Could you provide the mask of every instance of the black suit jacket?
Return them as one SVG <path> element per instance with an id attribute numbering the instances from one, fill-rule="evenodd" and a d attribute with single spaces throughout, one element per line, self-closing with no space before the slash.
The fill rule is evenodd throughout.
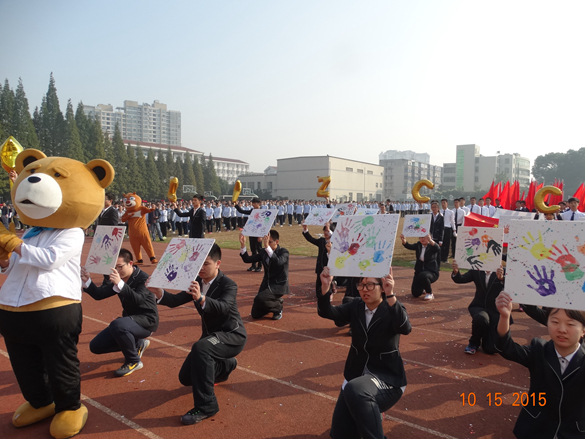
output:
<path id="1" fill-rule="evenodd" d="M 515 343 L 508 332 L 504 337 L 497 337 L 496 347 L 504 358 L 521 364 L 530 370 L 530 382 L 529 395 L 535 394 L 536 406 L 530 397 L 527 406 L 521 408 L 513 433 L 518 439 L 553 439 L 556 432 L 557 438 L 570 439 L 584 438 L 585 429 L 585 399 L 582 392 L 585 387 L 585 348 L 581 345 L 571 360 L 564 373 L 561 374 L 559 361 L 555 350 L 553 341 L 546 341 L 539 338 L 534 338 L 530 345 L 524 346 Z M 541 406 L 538 402 L 538 398 L 542 392 L 547 402 Z"/>
<path id="2" fill-rule="evenodd" d="M 318 253 L 315 272 L 319 275 L 328 264 L 328 255 L 326 247 L 327 240 L 323 237 L 317 238 L 312 237 L 308 231 L 303 233 L 304 238 L 309 242 L 318 247 Z"/>
<path id="3" fill-rule="evenodd" d="M 148 274 L 142 271 L 138 267 L 134 267 L 134 271 L 120 292 L 116 293 L 113 288 L 114 286 L 111 282 L 105 283 L 98 287 L 92 282 L 84 291 L 90 295 L 94 300 L 102 300 L 117 295 L 122 305 L 124 317 L 130 317 L 137 323 L 144 328 L 152 332 L 157 330 L 159 322 L 158 310 L 155 296 L 147 289 L 145 284 L 149 276 Z"/>
<path id="4" fill-rule="evenodd" d="M 204 238 L 206 225 L 206 213 L 205 208 L 200 206 L 195 212 L 194 208 L 190 209 L 189 212 L 182 212 L 177 208 L 173 211 L 180 217 L 190 217 L 190 227 L 189 238 Z"/>
<path id="5" fill-rule="evenodd" d="M 440 264 L 439 256 L 440 254 L 440 246 L 435 242 L 434 246 L 427 245 L 425 252 L 424 259 L 424 263 L 419 259 L 422 249 L 422 244 L 419 242 L 413 244 L 407 243 L 403 244 L 404 247 L 410 250 L 415 250 L 416 252 L 415 275 L 422 271 L 430 271 L 435 273 L 439 276 Z"/>
<path id="6" fill-rule="evenodd" d="M 281 296 L 289 293 L 288 277 L 289 261 L 289 251 L 279 246 L 268 259 L 267 252 L 263 247 L 256 255 L 250 255 L 246 252 L 240 256 L 245 263 L 249 263 L 262 262 L 264 270 L 264 276 L 260 287 L 259 292 L 269 288 L 275 296 Z"/>
<path id="7" fill-rule="evenodd" d="M 184 291 L 176 294 L 172 294 L 166 291 L 159 303 L 172 308 L 185 304 L 189 302 L 193 302 L 202 320 L 202 338 L 215 334 L 222 343 L 234 346 L 241 346 L 245 345 L 247 337 L 247 333 L 238 310 L 236 298 L 237 294 L 237 284 L 220 271 L 211 285 L 205 296 L 205 308 L 202 308 L 200 304 L 196 302 L 190 294 Z M 196 280 L 201 287 L 202 281 L 199 275 Z"/>
<path id="8" fill-rule="evenodd" d="M 444 228 L 444 217 L 439 212 L 435 221 L 434 216 L 431 212 L 431 219 L 430 234 L 435 242 L 443 242 Z"/>
<path id="9" fill-rule="evenodd" d="M 356 298 L 351 302 L 337 306 L 331 306 L 330 293 L 322 294 L 317 293 L 318 313 L 321 317 L 333 320 L 337 326 L 350 325 L 352 332 L 352 342 L 346 362 L 344 372 L 345 379 L 349 381 L 357 377 L 362 376 L 366 366 L 370 373 L 382 381 L 394 387 L 401 387 L 407 385 L 403 362 L 399 352 L 399 346 L 400 334 L 408 335 L 412 328 L 404 306 L 398 301 L 391 307 L 385 298 L 377 309 L 369 325 L 366 328 L 365 311 L 365 304 L 361 298 Z"/>
<path id="10" fill-rule="evenodd" d="M 101 213 L 97 221 L 97 225 L 115 226 L 119 225 L 120 221 L 119 214 L 118 210 L 113 206 L 110 207 Z"/>

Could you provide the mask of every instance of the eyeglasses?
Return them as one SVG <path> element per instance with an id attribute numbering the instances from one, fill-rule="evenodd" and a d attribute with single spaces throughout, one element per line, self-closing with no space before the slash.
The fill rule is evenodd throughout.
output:
<path id="1" fill-rule="evenodd" d="M 357 290 L 360 291 L 366 290 L 367 291 L 372 291 L 374 290 L 376 286 L 381 286 L 381 284 L 377 283 L 373 283 L 369 282 L 371 283 L 359 284 L 357 286 Z"/>
<path id="2" fill-rule="evenodd" d="M 128 264 L 129 263 L 127 263 L 120 265 L 116 265 L 115 268 L 117 271 L 121 270 L 124 266 Z"/>

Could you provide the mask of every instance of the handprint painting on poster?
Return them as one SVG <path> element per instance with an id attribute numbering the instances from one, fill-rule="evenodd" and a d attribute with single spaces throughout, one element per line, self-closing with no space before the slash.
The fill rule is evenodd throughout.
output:
<path id="1" fill-rule="evenodd" d="M 506 281 L 506 291 L 518 303 L 570 309 L 585 310 L 585 222 L 565 221 L 511 221 L 509 235 Z"/>
<path id="2" fill-rule="evenodd" d="M 332 247 L 329 259 L 328 266 L 333 276 L 359 277 L 363 276 L 374 277 L 383 277 L 388 275 L 392 259 L 396 234 L 400 215 L 367 215 L 365 216 L 353 216 L 341 217 L 337 223 L 337 227 L 332 238 Z"/>
<path id="3" fill-rule="evenodd" d="M 457 234 L 457 244 L 454 258 L 460 269 L 467 269 L 487 271 L 495 271 L 501 266 L 502 252 L 502 245 L 504 230 L 499 228 L 487 227 L 459 227 Z"/>
<path id="4" fill-rule="evenodd" d="M 249 216 L 247 221 L 241 233 L 245 236 L 258 237 L 262 237 L 268 234 L 276 218 L 279 209 L 253 209 Z"/>
<path id="5" fill-rule="evenodd" d="M 123 243 L 123 239 L 125 232 L 125 226 L 97 226 L 85 266 L 86 270 L 91 273 L 110 274 L 112 269 L 116 265 L 119 253 Z"/>
<path id="6" fill-rule="evenodd" d="M 422 214 L 420 215 L 405 215 L 404 218 L 403 229 L 402 233 L 406 237 L 422 237 L 427 235 L 430 233 L 431 219 L 432 214 Z"/>
<path id="7" fill-rule="evenodd" d="M 152 274 L 148 286 L 160 288 L 165 288 L 179 290 L 187 290 L 193 280 L 195 280 L 209 252 L 216 239 L 197 239 L 191 238 L 187 239 L 173 238 L 164 253 L 157 266 Z"/>

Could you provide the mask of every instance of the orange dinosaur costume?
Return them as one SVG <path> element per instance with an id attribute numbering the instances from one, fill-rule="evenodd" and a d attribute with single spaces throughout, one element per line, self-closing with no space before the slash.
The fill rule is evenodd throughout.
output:
<path id="1" fill-rule="evenodd" d="M 142 206 L 142 199 L 135 193 L 129 193 L 124 195 L 124 203 L 126 210 L 120 221 L 124 222 L 128 222 L 128 233 L 133 251 L 138 263 L 143 263 L 141 251 L 141 247 L 144 248 L 147 254 L 150 258 L 151 263 L 157 263 L 154 252 L 147 225 L 144 216 L 145 215 L 155 210 L 147 208 Z"/>

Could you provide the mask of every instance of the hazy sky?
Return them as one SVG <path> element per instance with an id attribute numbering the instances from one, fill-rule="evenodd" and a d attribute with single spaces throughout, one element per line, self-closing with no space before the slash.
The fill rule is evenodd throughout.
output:
<path id="1" fill-rule="evenodd" d="M 250 162 L 252 171 L 260 171 L 284 157 L 327 154 L 376 163 L 380 152 L 395 149 L 430 153 L 433 165 L 455 161 L 455 144 L 478 143 L 483 155 L 515 151 L 532 160 L 539 154 L 583 147 L 582 130 L 585 117 L 585 64 L 583 55 L 585 2 L 581 1 L 371 1 L 317 1 L 313 0 L 227 1 L 18 1 L 0 0 L 2 39 L 0 46 L 0 80 L 8 79 L 13 89 L 21 76 L 32 112 L 46 92 L 51 71 L 54 75 L 63 111 L 69 98 L 75 103 L 123 105 L 124 100 L 152 103 L 155 99 L 182 113 L 182 146 Z"/>

